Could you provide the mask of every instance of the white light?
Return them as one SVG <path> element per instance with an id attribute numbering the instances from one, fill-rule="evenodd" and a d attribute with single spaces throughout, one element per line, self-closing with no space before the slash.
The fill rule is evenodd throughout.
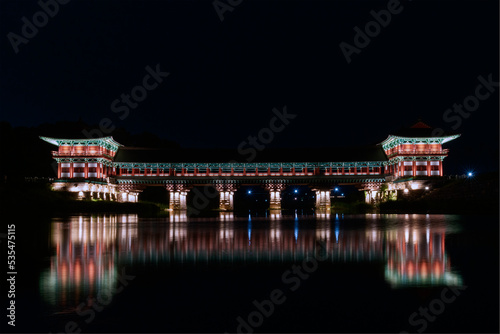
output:
<path id="1" fill-rule="evenodd" d="M 338 191 L 338 188 L 336 186 L 335 191 Z"/>
<path id="2" fill-rule="evenodd" d="M 296 189 L 293 191 L 296 193 L 298 193 L 298 190 Z"/>
<path id="3" fill-rule="evenodd" d="M 404 191 L 404 193 L 408 193 L 409 191 L 409 189 L 405 188 Z"/>
<path id="4" fill-rule="evenodd" d="M 425 190 L 429 190 L 429 187 L 425 187 Z"/>
<path id="5" fill-rule="evenodd" d="M 251 194 L 253 192 L 250 190 L 248 190 L 248 194 Z"/>
<path id="6" fill-rule="evenodd" d="M 470 177 L 474 175 L 473 174 L 472 172 L 468 172 L 468 176 Z"/>

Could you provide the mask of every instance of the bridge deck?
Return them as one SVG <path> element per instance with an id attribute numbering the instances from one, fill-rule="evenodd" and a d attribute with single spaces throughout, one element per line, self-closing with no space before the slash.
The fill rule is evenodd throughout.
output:
<path id="1" fill-rule="evenodd" d="M 159 185 L 176 183 L 180 183 L 194 185 L 213 185 L 219 183 L 232 183 L 240 185 L 250 185 L 270 183 L 278 183 L 300 185 L 307 185 L 320 183 L 339 184 L 348 184 L 377 183 L 386 181 L 386 175 L 323 175 L 301 176 L 236 176 L 231 176 L 125 176 L 118 176 L 114 178 L 118 184 L 136 184 Z"/>

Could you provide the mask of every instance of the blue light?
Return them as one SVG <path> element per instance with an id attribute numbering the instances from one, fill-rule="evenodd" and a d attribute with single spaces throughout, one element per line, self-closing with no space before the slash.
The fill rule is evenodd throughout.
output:
<path id="1" fill-rule="evenodd" d="M 248 194 L 251 194 L 253 192 L 250 190 L 248 190 Z"/>
<path id="2" fill-rule="evenodd" d="M 473 175 L 473 173 L 472 172 L 468 172 L 468 177 L 472 177 Z"/>
<path id="3" fill-rule="evenodd" d="M 295 239 L 297 242 L 299 229 L 298 223 L 298 219 L 296 218 L 294 226 L 294 233 Z"/>
<path id="4" fill-rule="evenodd" d="M 340 221 L 336 220 L 335 225 L 335 237 L 336 243 L 338 243 L 339 233 L 339 222 Z"/>
<path id="5" fill-rule="evenodd" d="M 298 193 L 298 190 L 296 189 L 295 188 L 294 193 Z"/>
<path id="6" fill-rule="evenodd" d="M 338 191 L 338 190 L 337 186 L 334 190 L 337 191 Z"/>
<path id="7" fill-rule="evenodd" d="M 344 196 L 344 193 L 342 193 L 341 196 Z"/>

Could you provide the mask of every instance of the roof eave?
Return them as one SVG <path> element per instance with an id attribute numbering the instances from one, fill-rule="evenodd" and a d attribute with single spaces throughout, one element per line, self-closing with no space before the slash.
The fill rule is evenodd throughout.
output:
<path id="1" fill-rule="evenodd" d="M 115 139 L 111 136 L 97 138 L 77 139 L 76 139 L 54 138 L 50 137 L 39 136 L 39 138 L 47 142 L 56 146 L 60 146 L 62 141 L 63 142 L 72 142 L 79 143 L 93 141 L 100 142 L 98 141 L 103 141 L 113 146 L 116 146 L 116 148 L 123 147 L 123 145 L 114 140 Z"/>

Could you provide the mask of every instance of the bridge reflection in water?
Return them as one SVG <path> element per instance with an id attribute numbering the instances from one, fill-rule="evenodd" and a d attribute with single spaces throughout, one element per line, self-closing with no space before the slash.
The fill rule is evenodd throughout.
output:
<path id="1" fill-rule="evenodd" d="M 127 274 L 132 274 L 131 267 L 140 266 L 146 267 L 197 264 L 212 265 L 218 263 L 291 263 L 300 261 L 310 256 L 328 256 L 326 262 L 378 262 L 385 267 L 385 279 L 393 288 L 411 286 L 448 285 L 457 286 L 463 284 L 460 275 L 453 271 L 446 250 L 446 235 L 453 232 L 453 226 L 446 223 L 446 216 L 432 215 L 364 215 L 344 217 L 340 215 L 320 214 L 313 216 L 282 216 L 280 212 L 271 212 L 265 217 L 234 217 L 232 213 L 222 213 L 216 218 L 191 219 L 180 213 L 165 219 L 140 219 L 135 215 L 76 216 L 63 221 L 53 221 L 51 240 L 55 252 L 50 261 L 50 268 L 41 276 L 40 287 L 47 301 L 60 306 L 75 306 L 74 302 L 95 295 L 99 291 L 111 289 L 117 282 L 122 269 L 127 268 Z"/>

